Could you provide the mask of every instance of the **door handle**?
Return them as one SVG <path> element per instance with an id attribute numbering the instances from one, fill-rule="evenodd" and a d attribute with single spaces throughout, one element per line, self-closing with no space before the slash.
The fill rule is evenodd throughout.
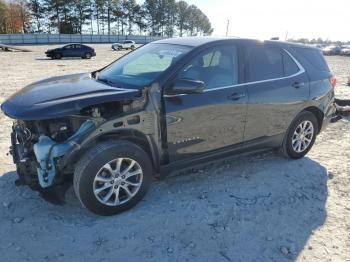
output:
<path id="1" fill-rule="evenodd" d="M 292 84 L 292 88 L 293 87 L 297 89 L 305 85 L 304 84 L 303 82 L 295 82 Z"/>
<path id="2" fill-rule="evenodd" d="M 228 99 L 232 100 L 236 100 L 235 101 L 245 97 L 246 96 L 245 93 L 233 93 L 229 95 L 228 98 Z"/>

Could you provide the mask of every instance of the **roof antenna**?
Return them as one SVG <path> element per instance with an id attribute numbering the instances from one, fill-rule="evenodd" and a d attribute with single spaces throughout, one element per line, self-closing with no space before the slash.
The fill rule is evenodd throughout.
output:
<path id="1" fill-rule="evenodd" d="M 230 20 L 227 20 L 226 34 L 226 36 L 228 36 L 229 24 Z"/>

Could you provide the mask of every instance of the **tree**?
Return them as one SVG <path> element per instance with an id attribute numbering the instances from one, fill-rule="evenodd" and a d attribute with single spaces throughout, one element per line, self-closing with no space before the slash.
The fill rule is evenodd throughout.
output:
<path id="1" fill-rule="evenodd" d="M 135 0 L 122 0 L 121 5 L 123 16 L 125 18 L 127 26 L 128 26 L 128 34 L 131 35 L 133 30 L 132 29 L 134 22 L 135 24 L 136 17 L 136 13 L 139 8 Z"/>
<path id="2" fill-rule="evenodd" d="M 189 15 L 188 4 L 184 1 L 179 1 L 177 4 L 177 8 L 178 12 L 177 21 L 176 25 L 178 26 L 180 38 L 181 37 L 183 36 L 184 29 L 186 29 L 188 18 L 189 20 Z"/>
<path id="3" fill-rule="evenodd" d="M 0 33 L 7 32 L 11 33 L 16 32 L 33 32 L 35 33 L 50 32 L 73 34 L 77 33 L 82 34 L 89 26 L 92 34 L 97 28 L 97 34 L 111 34 L 113 29 L 122 34 L 133 34 L 136 29 L 139 34 L 147 32 L 151 35 L 156 36 L 166 36 L 171 37 L 177 34 L 181 36 L 186 35 L 204 35 L 211 34 L 212 30 L 210 22 L 206 15 L 195 5 L 188 5 L 186 1 L 168 0 L 145 0 L 143 4 L 139 5 L 135 0 L 0 0 Z"/>
<path id="4" fill-rule="evenodd" d="M 146 11 L 142 6 L 138 5 L 135 8 L 135 23 L 137 26 L 139 30 L 139 34 L 142 35 L 142 32 L 146 30 L 147 26 L 146 22 L 144 18 L 146 15 Z"/>
<path id="5" fill-rule="evenodd" d="M 164 13 L 165 19 L 164 18 L 165 30 L 165 35 L 172 38 L 175 33 L 175 27 L 174 25 L 176 24 L 178 11 L 178 5 L 177 5 L 175 0 L 168 0 L 167 2 L 166 0 L 165 11 L 165 15 Z"/>
<path id="6" fill-rule="evenodd" d="M 28 4 L 28 8 L 29 8 L 32 20 L 32 24 L 35 24 L 36 29 L 33 29 L 34 32 L 41 33 L 43 32 L 42 27 L 44 17 L 45 9 L 41 1 L 37 0 L 29 0 Z M 33 21 L 34 19 L 34 23 Z"/>
<path id="7" fill-rule="evenodd" d="M 73 20 L 76 21 L 76 31 L 81 34 L 83 29 L 83 25 L 86 25 L 88 22 L 88 20 L 91 16 L 92 10 L 91 5 L 91 1 L 89 0 L 74 0 L 73 3 L 74 3 L 73 7 L 75 15 Z"/>
<path id="8" fill-rule="evenodd" d="M 159 0 L 145 0 L 143 7 L 146 13 L 146 16 L 145 16 L 147 23 L 148 21 L 150 32 L 150 34 L 154 36 L 159 34 L 160 15 Z"/>
<path id="9" fill-rule="evenodd" d="M 8 33 L 9 29 L 8 20 L 9 11 L 9 8 L 6 2 L 2 0 L 0 0 L 0 32 L 1 34 L 5 34 Z"/>
<path id="10" fill-rule="evenodd" d="M 26 33 L 29 27 L 30 13 L 24 1 L 12 1 L 8 3 L 2 0 L 0 0 L 0 33 Z"/>

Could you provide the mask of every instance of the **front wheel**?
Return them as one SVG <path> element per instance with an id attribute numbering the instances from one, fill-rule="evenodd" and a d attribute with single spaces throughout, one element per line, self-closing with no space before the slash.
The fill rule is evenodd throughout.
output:
<path id="1" fill-rule="evenodd" d="M 298 115 L 289 128 L 285 136 L 282 147 L 282 150 L 285 156 L 292 159 L 298 159 L 304 157 L 311 149 L 315 141 L 318 131 L 318 123 L 316 118 L 314 114 L 308 111 L 304 111 Z"/>
<path id="2" fill-rule="evenodd" d="M 152 178 L 152 165 L 147 153 L 137 145 L 127 141 L 109 141 L 100 144 L 88 151 L 82 159 L 77 164 L 74 176 L 74 190 L 82 205 L 91 211 L 99 215 L 113 215 L 129 209 L 135 205 L 142 199 L 150 185 Z"/>
<path id="3" fill-rule="evenodd" d="M 55 59 L 61 59 L 62 57 L 63 56 L 59 53 L 56 53 L 54 56 Z"/>

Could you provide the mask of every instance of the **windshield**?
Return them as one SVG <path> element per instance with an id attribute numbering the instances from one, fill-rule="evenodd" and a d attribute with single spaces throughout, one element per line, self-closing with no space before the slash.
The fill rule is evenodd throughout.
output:
<path id="1" fill-rule="evenodd" d="M 141 88 L 150 84 L 164 71 L 181 58 L 185 54 L 190 51 L 192 47 L 168 44 L 148 44 L 121 58 L 98 73 L 98 80 L 123 88 Z"/>

